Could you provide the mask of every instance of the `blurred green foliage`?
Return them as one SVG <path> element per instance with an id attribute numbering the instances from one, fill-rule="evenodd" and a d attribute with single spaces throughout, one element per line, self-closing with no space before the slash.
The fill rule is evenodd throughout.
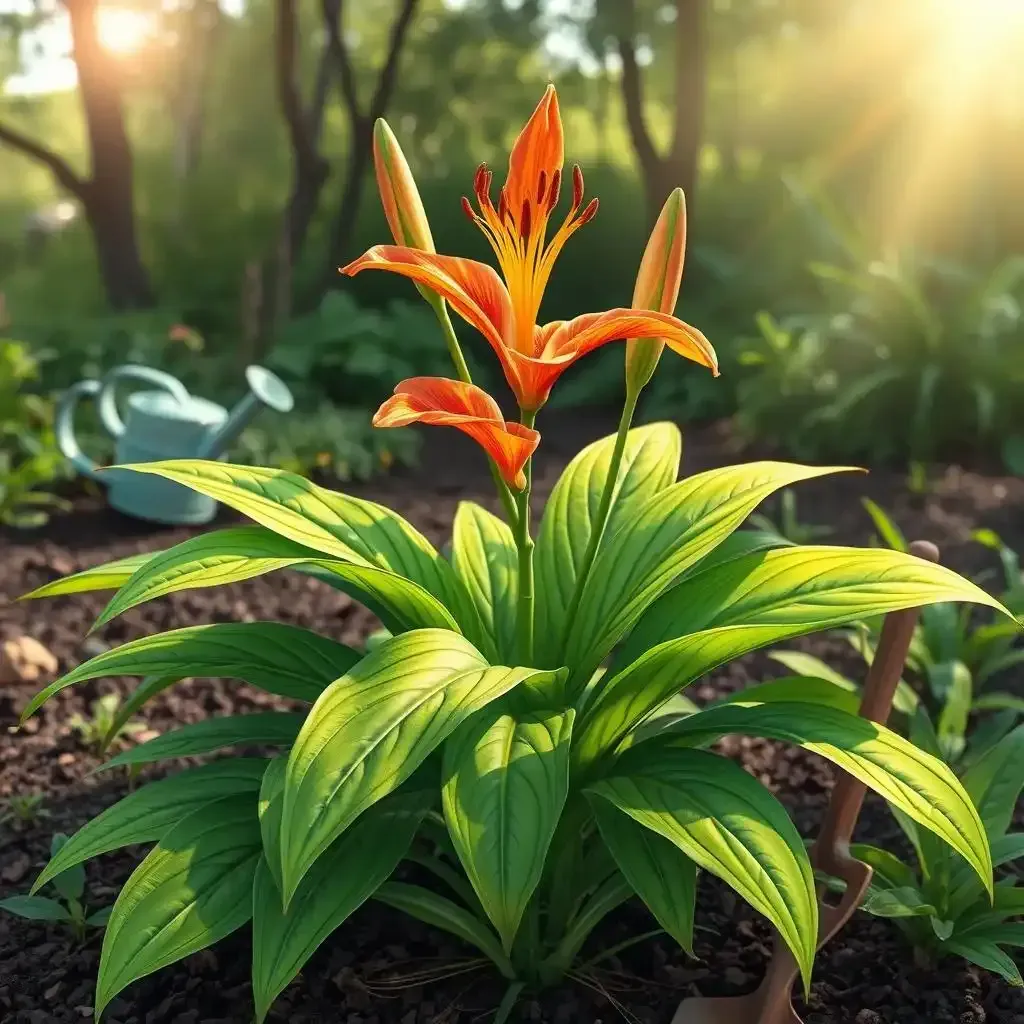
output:
<path id="1" fill-rule="evenodd" d="M 706 96 L 698 189 L 691 197 L 687 265 L 678 312 L 715 342 L 724 373 L 715 381 L 666 356 L 643 398 L 643 415 L 689 421 L 733 416 L 750 439 L 772 440 L 797 457 L 920 462 L 1003 451 L 1008 465 L 1024 464 L 1024 319 L 1021 315 L 1024 234 L 1022 110 L 1009 47 L 978 55 L 952 106 L 941 74 L 958 40 L 951 21 L 935 16 L 935 0 L 909 0 L 893 18 L 890 0 L 707 0 Z M 240 14 L 220 14 L 207 51 L 185 51 L 179 32 L 189 6 L 160 13 L 151 50 L 123 59 L 141 249 L 159 300 L 155 310 L 114 317 L 105 310 L 89 230 L 82 216 L 41 231 L 39 216 L 60 199 L 47 169 L 0 144 L 0 275 L 11 333 L 39 354 L 41 395 L 117 363 L 141 361 L 177 374 L 196 392 L 228 405 L 239 394 L 244 363 L 262 359 L 283 373 L 300 395 L 297 411 L 262 435 L 259 424 L 244 441 L 260 458 L 360 475 L 412 456 L 414 444 L 398 434 L 372 435 L 369 413 L 403 376 L 449 372 L 437 324 L 407 281 L 369 273 L 323 294 L 324 258 L 345 181 L 351 126 L 339 89 L 329 90 L 320 142 L 332 170 L 303 250 L 290 272 L 292 312 L 255 345 L 249 327 L 248 276 L 274 252 L 292 174 L 290 145 L 274 92 L 272 0 L 251 0 Z M 647 232 L 645 201 L 615 61 L 624 8 L 636 6 L 635 41 L 643 61 L 645 117 L 654 143 L 663 148 L 673 129 L 675 0 L 585 3 L 420 0 L 401 58 L 388 117 L 414 169 L 439 251 L 490 260 L 487 244 L 458 208 L 481 159 L 502 176 L 509 144 L 549 78 L 558 81 L 568 158 L 584 166 L 588 194 L 601 196 L 600 215 L 566 247 L 555 271 L 541 316 L 552 319 L 628 303 Z M 86 139 L 74 92 L 0 95 L 0 120 L 44 142 L 78 168 L 87 164 Z M 397 3 L 345 5 L 355 87 L 364 102 L 374 90 Z M 553 406 L 612 405 L 622 396 L 622 346 L 611 345 L 573 367 L 554 394 Z M 368 179 L 345 259 L 390 238 L 372 182 Z M 323 50 L 318 11 L 299 12 L 299 81 L 307 95 Z M 0 25 L 0 81 L 19 71 L 18 45 L 40 16 L 9 16 Z M 486 342 L 459 324 L 476 380 L 501 388 Z M 202 78 L 199 114 L 183 105 L 183 82 Z M 195 330 L 201 350 L 170 338 L 169 327 L 182 322 Z"/>
<path id="2" fill-rule="evenodd" d="M 13 341 L 0 339 L 0 524 L 18 527 L 38 526 L 46 522 L 48 511 L 62 506 L 63 502 L 51 489 L 64 472 L 63 459 L 57 448 L 52 428 L 52 405 L 42 397 L 26 390 L 37 378 L 39 371 L 38 363 L 26 346 Z"/>

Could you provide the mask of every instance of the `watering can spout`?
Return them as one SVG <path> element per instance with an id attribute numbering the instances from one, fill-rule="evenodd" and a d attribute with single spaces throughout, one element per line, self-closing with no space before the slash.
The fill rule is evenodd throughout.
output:
<path id="1" fill-rule="evenodd" d="M 249 391 L 231 411 L 219 429 L 212 431 L 201 446 L 197 454 L 200 459 L 215 459 L 226 451 L 264 406 L 281 413 L 287 413 L 293 408 L 294 398 L 286 384 L 272 372 L 261 366 L 251 365 L 244 371 Z"/>

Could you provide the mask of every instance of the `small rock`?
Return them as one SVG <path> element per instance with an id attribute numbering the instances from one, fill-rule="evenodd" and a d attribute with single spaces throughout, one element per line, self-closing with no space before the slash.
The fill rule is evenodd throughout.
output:
<path id="1" fill-rule="evenodd" d="M 884 1024 L 883 1019 L 874 1010 L 868 1009 L 862 1009 L 857 1015 L 855 1019 L 855 1024 Z"/>
<path id="2" fill-rule="evenodd" d="M 56 675 L 58 668 L 58 662 L 55 656 L 37 640 L 27 635 L 23 635 L 3 642 L 0 646 L 0 685 L 8 685 L 18 683 L 32 683 L 38 681 L 40 677 Z"/>
<path id="3" fill-rule="evenodd" d="M 734 988 L 742 988 L 748 985 L 750 979 L 748 974 L 741 969 L 735 966 L 729 966 L 724 972 L 724 979 L 727 985 Z"/>
<path id="4" fill-rule="evenodd" d="M 83 657 L 95 657 L 106 652 L 111 649 L 111 645 L 100 638 L 96 636 L 89 636 L 82 641 L 80 647 Z"/>
<path id="5" fill-rule="evenodd" d="M 58 755 L 57 762 L 60 766 L 65 767 L 75 763 L 76 758 L 74 754 L 70 752 L 65 752 Z"/>
<path id="6" fill-rule="evenodd" d="M 22 854 L 11 859 L 0 871 L 0 877 L 6 882 L 13 884 L 20 882 L 23 877 L 27 874 L 30 866 L 30 860 L 27 854 Z"/>
<path id="7" fill-rule="evenodd" d="M 51 556 L 47 561 L 47 567 L 59 577 L 63 577 L 68 576 L 74 573 L 76 567 L 74 562 L 69 556 L 59 553 Z"/>
<path id="8" fill-rule="evenodd" d="M 61 983 L 59 982 L 47 988 L 44 992 L 44 999 L 48 1002 L 53 1000 L 58 993 L 61 987 Z"/>

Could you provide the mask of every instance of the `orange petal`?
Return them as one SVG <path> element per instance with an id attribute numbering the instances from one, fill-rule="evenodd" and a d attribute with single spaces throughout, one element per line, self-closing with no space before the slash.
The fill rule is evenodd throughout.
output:
<path id="1" fill-rule="evenodd" d="M 631 339 L 661 337 L 677 353 L 711 369 L 716 377 L 718 373 L 717 355 L 710 343 L 699 330 L 668 314 L 652 311 L 619 308 L 599 313 L 584 314 L 564 324 L 545 338 L 544 348 L 538 355 L 543 359 L 569 354 L 577 358 L 610 341 L 625 338 Z"/>
<path id="2" fill-rule="evenodd" d="M 518 223 L 522 213 L 524 202 L 536 200 L 542 172 L 547 186 L 551 185 L 555 172 L 561 170 L 564 160 L 564 139 L 556 91 L 553 85 L 549 85 L 529 120 L 520 133 L 510 153 L 509 169 L 505 187 L 509 208 Z"/>
<path id="3" fill-rule="evenodd" d="M 617 339 L 630 338 L 661 338 L 678 353 L 709 368 L 718 376 L 717 357 L 713 348 L 700 331 L 670 315 L 657 312 L 619 308 L 601 313 L 586 314 L 569 321 L 556 321 L 536 329 L 534 335 L 534 355 L 530 357 L 511 350 L 506 351 L 505 356 L 513 365 L 517 379 L 516 393 L 523 409 L 536 410 L 544 404 L 555 381 L 575 361 L 601 345 Z"/>
<path id="4" fill-rule="evenodd" d="M 499 354 L 512 330 L 513 317 L 511 301 L 507 289 L 493 268 L 480 262 L 395 245 L 378 245 L 367 251 L 363 256 L 341 269 L 341 273 L 352 276 L 363 270 L 374 269 L 390 271 L 409 278 L 442 296 L 469 323 L 484 335 Z"/>
<path id="5" fill-rule="evenodd" d="M 413 176 L 397 140 L 387 123 L 381 117 L 375 124 L 373 136 L 373 153 L 376 176 L 385 215 L 396 243 L 414 248 L 434 252 L 434 244 L 424 208 Z"/>
<path id="6" fill-rule="evenodd" d="M 443 378 L 418 377 L 404 380 L 396 387 L 394 396 L 386 401 L 374 416 L 373 425 L 380 427 L 399 427 L 418 422 L 433 425 L 452 426 L 472 437 L 493 459 L 505 481 L 513 488 L 521 490 L 526 484 L 523 468 L 539 444 L 540 436 L 538 432 L 519 423 L 504 421 L 500 408 L 491 396 L 475 385 Z"/>

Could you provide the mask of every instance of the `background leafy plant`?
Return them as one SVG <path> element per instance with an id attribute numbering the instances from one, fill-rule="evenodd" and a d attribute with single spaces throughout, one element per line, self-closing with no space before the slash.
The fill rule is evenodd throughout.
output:
<path id="1" fill-rule="evenodd" d="M 39 364 L 27 347 L 14 341 L 0 339 L 0 524 L 18 527 L 31 527 L 45 524 L 50 509 L 63 508 L 66 503 L 52 491 L 65 475 L 64 461 L 57 447 L 52 428 L 52 404 L 41 395 L 31 393 L 29 389 L 39 376 Z"/>
<path id="2" fill-rule="evenodd" d="M 1015 805 L 1024 784 L 1024 728 L 1018 727 L 981 755 L 962 775 L 964 785 L 980 812 L 991 845 L 994 866 L 1005 870 L 990 898 L 961 860 L 952 856 L 898 812 L 894 813 L 917 858 L 909 864 L 883 849 L 854 843 L 852 855 L 874 867 L 873 881 L 862 908 L 872 915 L 891 919 L 912 945 L 919 960 L 928 966 L 945 956 L 960 956 L 1018 986 L 1024 984 L 1012 952 L 1024 946 L 1024 925 L 1019 919 L 1024 909 L 1024 890 L 1015 874 L 1004 872 L 1024 855 L 1024 834 L 1010 831 Z"/>

